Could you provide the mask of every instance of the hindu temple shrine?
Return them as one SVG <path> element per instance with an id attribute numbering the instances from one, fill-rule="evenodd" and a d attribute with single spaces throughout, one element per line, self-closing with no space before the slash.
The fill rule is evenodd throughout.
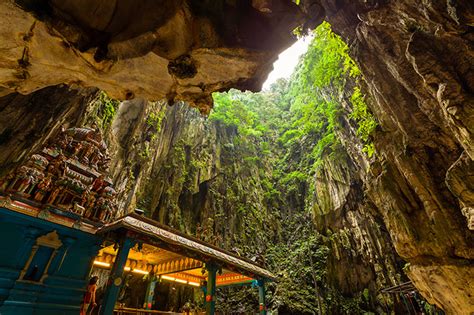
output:
<path id="1" fill-rule="evenodd" d="M 138 213 L 123 214 L 118 211 L 113 183 L 108 176 L 110 158 L 107 147 L 97 126 L 63 129 L 43 148 L 28 159 L 24 165 L 10 171 L 1 181 L 1 230 L 10 235 L 11 239 L 1 248 L 2 266 L 5 273 L 1 289 L 2 313 L 41 314 L 79 314 L 85 280 L 94 275 L 99 278 L 103 297 L 97 312 L 101 314 L 126 313 L 136 309 L 153 310 L 155 302 L 155 288 L 163 281 L 188 286 L 191 296 L 202 294 L 206 302 L 206 313 L 214 314 L 216 287 L 238 285 L 254 285 L 260 292 L 261 313 L 265 311 L 264 282 L 276 280 L 276 276 L 253 262 L 149 219 Z M 129 287 L 130 280 L 138 275 L 146 281 L 146 291 L 132 297 L 134 301 L 124 300 L 125 289 Z"/>

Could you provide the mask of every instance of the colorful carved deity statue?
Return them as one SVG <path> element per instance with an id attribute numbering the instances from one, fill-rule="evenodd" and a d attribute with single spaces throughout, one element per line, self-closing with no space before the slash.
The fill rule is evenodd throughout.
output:
<path id="1" fill-rule="evenodd" d="M 53 187 L 51 193 L 48 198 L 46 202 L 48 204 L 54 204 L 59 194 L 62 192 L 63 188 L 64 187 L 58 186 L 57 185 Z"/>
<path id="2" fill-rule="evenodd" d="M 52 183 L 52 178 L 51 174 L 48 174 L 38 183 L 36 192 L 34 196 L 34 200 L 37 201 L 42 202 L 48 192 L 50 191 Z"/>
<path id="3" fill-rule="evenodd" d="M 40 152 L 35 154 L 24 164 L 0 179 L 0 193 L 11 194 L 13 199 L 17 197 L 29 199 L 34 203 L 79 215 L 86 219 L 99 222 L 105 222 L 114 219 L 117 211 L 116 192 L 112 187 L 112 183 L 107 177 L 107 171 L 110 158 L 100 130 L 94 123 L 91 128 L 62 128 L 58 135 Z"/>
<path id="4" fill-rule="evenodd" d="M 86 137 L 87 140 L 93 143 L 98 147 L 101 146 L 102 140 L 102 135 L 100 130 L 97 125 L 98 124 L 93 123 L 91 127 L 92 127 L 92 132 L 89 132 Z"/>
<path id="5" fill-rule="evenodd" d="M 96 200 L 96 193 L 94 192 L 89 192 L 87 199 L 84 205 L 83 206 L 85 209 L 85 217 L 90 218 L 93 216 L 94 204 L 95 206 Z"/>
<path id="6" fill-rule="evenodd" d="M 74 157 L 74 158 L 78 159 L 79 152 L 80 152 L 83 146 L 84 145 L 80 142 L 76 142 L 74 146 L 72 146 L 72 153 Z"/>
<path id="7" fill-rule="evenodd" d="M 42 175 L 40 172 L 32 168 L 25 166 L 21 166 L 23 167 L 20 167 L 19 177 L 17 181 L 18 185 L 16 190 L 21 193 L 26 194 L 28 194 L 33 190 L 34 186 Z"/>
<path id="8" fill-rule="evenodd" d="M 66 150 L 69 145 L 71 144 L 72 140 L 72 138 L 67 136 L 66 132 L 65 134 L 64 131 L 64 127 L 60 127 L 62 128 L 61 132 L 57 135 L 56 139 L 57 140 L 53 142 L 51 146 L 56 147 L 57 147 L 62 150 Z"/>
<path id="9" fill-rule="evenodd" d="M 81 159 L 82 163 L 87 164 L 89 164 L 90 158 L 94 150 L 95 146 L 93 143 L 89 143 L 85 141 L 83 141 L 84 143 L 84 145 L 80 145 L 84 147 L 84 149 L 82 152 Z"/>
<path id="10" fill-rule="evenodd" d="M 95 179 L 92 185 L 92 191 L 99 193 L 101 193 L 102 189 L 108 184 L 104 181 L 104 177 L 105 176 L 101 175 Z"/>
<path id="11" fill-rule="evenodd" d="M 65 163 L 67 159 L 65 155 L 61 153 L 59 153 L 57 157 L 50 162 L 50 172 L 56 176 L 56 177 L 60 177 L 64 176 L 64 172 L 66 167 Z"/>
<path id="12" fill-rule="evenodd" d="M 93 169 L 97 170 L 98 168 L 98 163 L 101 158 L 101 154 L 102 155 L 97 149 L 93 154 L 90 159 L 90 165 Z"/>
<path id="13" fill-rule="evenodd" d="M 67 144 L 62 146 L 61 147 L 62 151 L 70 152 L 74 152 L 75 150 L 73 139 L 73 137 L 71 136 L 65 136 L 67 137 L 65 143 Z"/>
<path id="14" fill-rule="evenodd" d="M 34 179 L 33 175 L 29 169 L 25 167 L 24 168 L 20 170 L 19 176 L 19 180 L 18 192 L 24 193 L 33 181 Z"/>

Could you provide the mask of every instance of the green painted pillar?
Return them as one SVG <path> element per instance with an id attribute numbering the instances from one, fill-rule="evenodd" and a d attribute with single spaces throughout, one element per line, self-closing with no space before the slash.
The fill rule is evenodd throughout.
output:
<path id="1" fill-rule="evenodd" d="M 118 252 L 108 280 L 108 285 L 106 291 L 104 295 L 103 303 L 103 307 L 101 309 L 101 315 L 112 315 L 115 305 L 121 287 L 124 281 L 123 277 L 124 269 L 130 249 L 134 246 L 135 242 L 131 239 L 125 236 L 120 244 Z"/>
<path id="2" fill-rule="evenodd" d="M 149 281 L 147 287 L 144 304 L 144 309 L 151 310 L 153 305 L 154 293 L 157 281 L 157 277 L 153 274 L 149 274 Z"/>
<path id="3" fill-rule="evenodd" d="M 215 303 L 216 281 L 216 274 L 218 267 L 213 263 L 206 263 L 206 268 L 208 273 L 207 286 L 207 292 L 205 300 L 206 302 L 206 315 L 214 315 L 215 311 Z"/>
<path id="4" fill-rule="evenodd" d="M 266 315 L 267 314 L 265 296 L 265 282 L 262 278 L 257 281 L 259 293 L 259 314 L 264 315 Z"/>

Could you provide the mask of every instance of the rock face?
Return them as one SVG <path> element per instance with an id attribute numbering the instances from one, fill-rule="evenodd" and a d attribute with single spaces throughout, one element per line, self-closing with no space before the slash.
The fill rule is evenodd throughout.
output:
<path id="1" fill-rule="evenodd" d="M 379 290 L 394 285 L 398 284 L 404 280 L 401 270 L 403 263 L 393 250 L 388 233 L 387 233 L 381 216 L 371 201 L 366 199 L 362 190 L 364 186 L 363 182 L 359 179 L 357 168 L 346 153 L 341 152 L 341 157 L 336 160 L 326 158 L 315 178 L 314 208 L 316 209 L 316 226 L 321 232 L 330 236 L 331 244 L 331 252 L 329 256 L 329 279 L 344 295 L 352 295 L 365 289 L 382 304 L 383 299 L 391 297 L 381 295 L 377 296 Z"/>
<path id="2" fill-rule="evenodd" d="M 155 103 L 137 99 L 121 103 L 113 118 L 105 128 L 104 133 L 112 159 L 110 167 L 113 181 L 117 184 L 119 207 L 124 211 L 142 208 L 155 219 L 210 242 L 275 267 L 268 252 L 274 244 L 306 241 L 299 234 L 287 240 L 285 235 L 293 235 L 295 226 L 300 229 L 302 224 L 296 219 L 308 200 L 312 200 L 317 211 L 316 221 L 319 232 L 315 232 L 311 220 L 307 217 L 306 224 L 314 233 L 323 235 L 322 248 L 329 248 L 318 268 L 322 274 L 317 291 L 326 314 L 340 314 L 349 301 L 364 299 L 364 310 L 382 311 L 387 301 L 391 305 L 396 302 L 377 294 L 381 288 L 397 284 L 401 277 L 401 262 L 394 251 L 380 215 L 370 201 L 363 197 L 363 184 L 359 175 L 360 170 L 343 150 L 341 159 L 326 159 L 320 171 L 314 178 L 315 185 L 314 196 L 308 187 L 310 183 L 301 182 L 291 189 L 279 187 L 281 194 L 272 189 L 274 163 L 278 158 L 273 155 L 254 161 L 261 153 L 252 141 L 243 136 L 239 136 L 236 127 L 227 127 L 216 121 L 210 121 L 184 103 L 170 107 L 161 102 Z M 21 148 L 24 134 L 14 128 L 13 112 L 25 107 L 20 113 L 27 112 L 32 104 L 46 109 L 48 103 L 63 99 L 71 99 L 73 111 L 83 113 L 78 117 L 62 111 L 56 114 L 46 111 L 41 118 L 54 117 L 59 123 L 50 126 L 50 134 L 30 139 L 29 145 L 35 146 L 58 134 L 62 122 L 79 125 L 90 125 L 104 120 L 98 113 L 97 92 L 93 90 L 79 92 L 63 87 L 52 87 L 25 96 L 12 94 L 2 99 L 2 115 L 10 112 L 12 124 L 9 143 L 15 143 Z M 234 309 L 238 306 L 244 312 L 258 307 L 250 302 L 241 305 L 241 301 L 257 301 L 256 298 L 245 295 L 235 299 L 236 294 L 251 294 L 251 290 L 242 292 L 221 293 L 220 306 Z M 269 289 L 278 297 L 278 292 L 296 289 L 283 287 Z M 275 304 L 283 309 L 287 306 L 276 298 Z M 14 165 L 13 161 L 4 158 L 2 165 Z M 11 154 L 26 156 L 30 149 Z M 284 282 L 289 280 L 283 275 Z"/>
<path id="3" fill-rule="evenodd" d="M 349 159 L 340 165 L 327 164 L 327 171 L 319 174 L 316 206 L 321 213 L 320 224 L 327 228 L 345 231 L 356 249 L 353 257 L 367 259 L 380 266 L 394 264 L 395 258 L 383 255 L 376 240 L 382 238 L 377 229 L 369 231 L 365 222 L 379 222 L 387 228 L 396 251 L 408 263 L 406 271 L 414 283 L 428 301 L 441 307 L 449 314 L 469 314 L 474 312 L 474 236 L 472 230 L 474 207 L 473 190 L 474 66 L 472 25 L 474 8 L 472 1 L 301 1 L 300 7 L 315 24 L 323 15 L 352 47 L 351 53 L 361 68 L 365 78 L 369 104 L 380 125 L 374 137 L 377 159 L 366 159 L 351 135 L 343 135 Z M 36 8 L 28 1 L 2 1 L 1 6 L 0 94 L 5 95 L 15 91 L 29 93 L 43 87 L 65 82 L 74 85 L 98 87 L 121 99 L 142 95 L 152 99 L 190 100 L 204 112 L 210 110 L 209 93 L 230 87 L 253 88 L 262 80 L 277 52 L 290 43 L 289 39 L 277 37 L 298 24 L 299 8 L 281 1 L 253 1 L 238 5 L 230 1 L 176 1 L 172 3 L 144 1 L 131 9 L 129 1 L 94 2 L 90 1 L 58 1 L 40 2 Z M 162 142 L 152 137 L 158 130 L 149 110 L 143 101 L 135 100 L 121 107 L 110 140 L 119 157 L 114 168 L 116 179 L 122 178 L 127 204 L 134 205 L 137 193 L 154 197 L 146 203 L 157 209 L 156 217 L 163 219 L 170 214 L 190 217 L 196 212 L 183 213 L 175 212 L 177 203 L 186 204 L 214 187 L 210 184 L 217 174 L 210 165 L 221 163 L 208 156 L 201 156 L 204 165 L 197 165 L 200 180 L 186 184 L 193 188 L 175 202 L 170 201 L 184 183 L 176 182 L 170 170 L 155 168 L 180 131 L 169 126 L 159 131 Z M 2 98 L 2 113 L 10 113 L 1 134 L 0 145 L 10 148 L 2 151 L 2 163 L 15 162 L 46 138 L 51 126 L 58 127 L 61 120 L 79 121 L 84 97 L 73 91 L 63 91 L 72 103 L 67 105 L 59 99 L 51 99 L 45 125 L 27 108 L 35 96 L 8 95 Z M 354 272 L 359 280 L 386 276 L 384 270 L 357 267 Z M 173 185 L 146 187 L 146 178 L 154 172 Z M 192 130 L 196 142 L 205 142 L 204 133 L 211 139 L 218 136 L 202 127 Z M 162 15 L 141 19 L 135 18 L 163 4 Z M 340 252 L 344 236 L 341 232 L 332 246 L 334 253 Z M 334 258 L 348 266 L 354 261 L 342 255 Z M 94 14 L 84 14 L 84 3 L 95 6 Z M 143 164 L 133 162 L 150 156 L 157 157 Z M 342 288 L 348 286 L 343 277 L 335 278 Z M 176 114 L 174 122 L 190 118 L 185 115 Z M 119 127 L 127 123 L 133 130 L 127 133 Z M 185 162 L 188 154 L 184 145 L 182 157 Z M 167 222 L 182 222 L 174 217 L 168 217 Z M 164 154 L 151 153 L 149 148 L 155 148 Z M 32 119 L 19 119 L 26 112 Z M 32 124 L 14 125 L 15 120 Z M 194 210 L 207 211 L 204 204 Z M 252 17 L 243 22 L 239 15 Z M 19 106 L 18 113 L 9 106 Z M 360 288 L 369 282 L 359 281 Z"/>
<path id="4" fill-rule="evenodd" d="M 1 2 L 0 45 L 0 84 L 3 94 L 15 91 L 24 94 L 30 93 L 44 87 L 65 83 L 71 85 L 98 87 L 117 99 L 129 99 L 140 96 L 153 101 L 166 98 L 171 102 L 183 99 L 203 112 L 208 112 L 212 106 L 211 92 L 235 87 L 254 90 L 260 88 L 278 54 L 294 40 L 291 31 L 302 22 L 303 14 L 298 6 L 288 1 L 199 1 L 195 0 L 181 1 L 120 0 L 108 1 L 16 1 L 10 0 Z"/>
<path id="5" fill-rule="evenodd" d="M 474 310 L 474 288 L 471 280 L 474 275 L 474 236 L 464 215 L 471 217 L 472 197 L 473 134 L 474 100 L 472 92 L 474 88 L 472 34 L 469 30 L 473 23 L 473 2 L 459 1 L 436 2 L 394 1 L 365 2 L 365 6 L 352 1 L 342 1 L 336 5 L 325 4 L 325 12 L 334 29 L 354 45 L 353 55 L 361 67 L 367 82 L 367 91 L 373 99 L 368 103 L 381 125 L 375 139 L 379 160 L 373 163 L 365 180 L 369 197 L 382 215 L 398 254 L 409 263 L 408 274 L 417 287 L 428 300 L 440 306 L 450 314 L 471 314 Z"/>
<path id="6" fill-rule="evenodd" d="M 62 124 L 66 127 L 79 125 L 83 124 L 85 110 L 96 96 L 98 92 L 95 88 L 79 90 L 70 89 L 66 85 L 47 88 L 26 96 L 15 93 L 0 98 L 0 177 L 26 159 L 32 154 L 40 150 L 52 136 L 58 133 Z"/>
<path id="7" fill-rule="evenodd" d="M 398 302 L 378 293 L 380 289 L 394 285 L 406 280 L 401 270 L 403 263 L 395 253 L 381 215 L 371 201 L 364 197 L 361 170 L 341 147 L 341 157 L 337 159 L 326 159 L 313 179 L 316 187 L 313 193 L 308 187 L 310 183 L 300 183 L 296 191 L 280 187 L 282 196 L 272 196 L 266 185 L 274 180 L 275 161 L 279 159 L 274 154 L 260 159 L 260 152 L 233 128 L 227 127 L 216 121 L 209 121 L 182 103 L 173 107 L 154 108 L 163 114 L 160 128 L 147 131 L 149 141 L 148 161 L 136 176 L 140 181 L 130 193 L 137 201 L 131 205 L 150 211 L 153 218 L 192 234 L 198 234 L 204 239 L 224 248 L 270 263 L 269 248 L 287 233 L 293 234 L 291 227 L 299 212 L 303 211 L 308 200 L 313 200 L 313 207 L 317 208 L 316 223 L 318 230 L 325 237 L 324 245 L 329 247 L 327 261 L 324 265 L 325 275 L 319 290 L 326 314 L 341 314 L 344 305 L 350 305 L 348 301 L 363 300 L 363 292 L 367 293 L 364 309 L 383 313 L 387 303 L 392 306 Z M 119 110 L 112 133 L 129 124 L 123 122 L 123 112 Z M 225 298 L 220 304 L 237 306 Z M 135 101 L 122 104 L 123 108 L 128 108 Z M 293 242 L 299 241 L 298 236 L 294 236 Z M 148 115 L 154 110 L 148 107 Z M 284 286 L 274 292 L 285 290 Z M 123 169 L 117 165 L 116 170 Z"/>

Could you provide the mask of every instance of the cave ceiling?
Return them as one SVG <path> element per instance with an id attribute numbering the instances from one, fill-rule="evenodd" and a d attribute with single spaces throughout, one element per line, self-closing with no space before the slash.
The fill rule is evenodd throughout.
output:
<path id="1" fill-rule="evenodd" d="M 319 6 L 299 5 L 287 0 L 217 1 L 178 0 L 174 1 L 154 0 L 15 0 L 7 0 L 0 3 L 1 22 L 0 27 L 0 95 L 16 92 L 27 94 L 45 87 L 63 83 L 80 87 L 97 87 L 107 92 L 111 97 L 122 100 L 138 97 L 154 100 L 166 98 L 172 103 L 179 100 L 186 101 L 206 113 L 212 106 L 211 92 L 227 90 L 232 87 L 253 90 L 260 89 L 279 53 L 293 43 L 296 39 L 292 32 L 297 26 L 312 27 L 321 21 Z"/>

